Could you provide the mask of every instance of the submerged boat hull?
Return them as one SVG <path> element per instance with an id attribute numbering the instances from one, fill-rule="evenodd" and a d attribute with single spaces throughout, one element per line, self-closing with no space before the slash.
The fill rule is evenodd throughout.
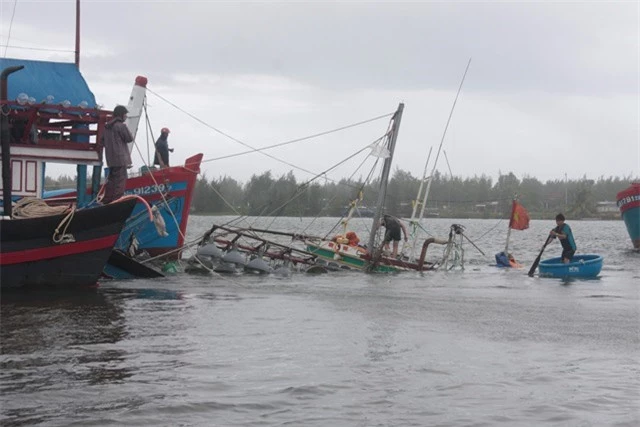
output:
<path id="1" fill-rule="evenodd" d="M 354 247 L 346 245 L 341 245 L 330 240 L 329 242 L 313 243 L 307 242 L 306 247 L 307 251 L 315 255 L 320 259 L 324 260 L 329 266 L 334 266 L 337 268 L 365 270 L 367 266 L 367 258 L 363 256 L 364 254 L 360 252 Z M 381 272 L 395 272 L 400 271 L 396 267 L 389 265 L 381 264 L 377 266 L 376 271 Z"/>
<path id="2" fill-rule="evenodd" d="M 371 255 L 361 248 L 331 241 L 306 241 L 306 250 L 317 257 L 316 263 L 321 259 L 329 268 L 350 269 L 365 271 L 370 269 Z M 370 271 L 389 273 L 404 271 L 422 271 L 435 269 L 436 265 L 430 263 L 424 262 L 424 255 L 429 244 L 433 243 L 437 239 L 428 239 L 423 246 L 422 259 L 412 262 L 406 259 L 395 259 L 383 256 L 380 256 L 375 264 Z M 442 244 L 439 240 L 437 243 Z"/>
<path id="3" fill-rule="evenodd" d="M 0 285 L 3 289 L 35 286 L 58 287 L 71 287 L 95 285 L 109 257 L 126 220 L 131 213 L 136 202 L 135 200 L 127 200 L 108 205 L 75 211 L 63 232 L 70 237 L 58 244 L 53 240 L 53 236 L 67 215 L 54 215 L 24 219 L 2 220 L 0 228 Z"/>
<path id="4" fill-rule="evenodd" d="M 547 277 L 564 278 L 568 277 L 591 278 L 595 278 L 601 271 L 603 263 L 603 257 L 595 254 L 588 254 L 586 255 L 578 255 L 574 256 L 572 262 L 568 263 L 563 263 L 561 257 L 553 258 L 541 261 L 539 265 L 539 273 L 541 277 Z"/>
<path id="5" fill-rule="evenodd" d="M 617 194 L 617 204 L 634 248 L 640 251 L 640 183 L 632 183 L 631 186 Z"/>

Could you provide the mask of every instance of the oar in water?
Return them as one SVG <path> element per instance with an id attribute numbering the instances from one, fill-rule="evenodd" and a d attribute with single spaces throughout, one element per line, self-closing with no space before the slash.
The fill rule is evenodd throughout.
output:
<path id="1" fill-rule="evenodd" d="M 536 258 L 528 273 L 529 277 L 533 277 L 535 271 L 540 263 L 541 257 L 547 245 L 553 240 L 553 236 L 549 236 L 543 246 L 540 252 Z"/>

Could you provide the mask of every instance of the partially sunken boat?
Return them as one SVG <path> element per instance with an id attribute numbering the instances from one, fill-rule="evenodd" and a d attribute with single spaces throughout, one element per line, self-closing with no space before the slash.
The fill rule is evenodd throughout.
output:
<path id="1" fill-rule="evenodd" d="M 380 229 L 391 166 L 404 106 L 400 104 L 392 117 L 386 133 L 369 146 L 375 165 L 383 159 L 378 186 L 375 213 L 371 221 L 368 245 L 359 245 L 359 239 L 349 228 L 349 221 L 358 208 L 358 200 L 353 200 L 348 216 L 341 219 L 342 229 L 340 234 L 334 234 L 335 227 L 324 236 L 310 235 L 299 232 L 224 225 L 214 225 L 201 239 L 196 255 L 189 259 L 189 271 L 225 273 L 236 273 L 243 271 L 266 273 L 280 271 L 284 268 L 297 268 L 309 272 L 316 272 L 347 269 L 374 272 L 426 271 L 442 267 L 447 269 L 463 266 L 464 258 L 462 246 L 464 227 L 458 224 L 452 224 L 448 238 L 440 239 L 432 237 L 420 240 L 416 256 L 402 253 L 397 258 L 385 251 Z M 435 261 L 427 261 L 427 251 L 431 244 L 445 245 L 443 252 Z M 299 196 L 298 191 L 292 198 Z"/>

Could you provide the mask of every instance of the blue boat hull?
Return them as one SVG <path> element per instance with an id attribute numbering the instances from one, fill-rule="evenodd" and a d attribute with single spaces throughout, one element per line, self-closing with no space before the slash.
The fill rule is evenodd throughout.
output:
<path id="1" fill-rule="evenodd" d="M 553 258 L 541 261 L 539 266 L 540 277 L 549 277 L 564 278 L 568 277 L 591 278 L 597 277 L 602 268 L 603 262 L 603 257 L 595 254 L 589 254 L 585 255 L 578 255 L 574 256 L 572 262 L 564 264 L 560 257 Z"/>
<path id="2" fill-rule="evenodd" d="M 166 205 L 163 201 L 152 203 L 158 207 L 166 225 L 166 230 L 168 235 L 164 237 L 159 235 L 154 223 L 150 221 L 146 207 L 140 202 L 136 205 L 132 214 L 126 223 L 114 248 L 127 252 L 131 243 L 131 239 L 135 236 L 138 248 L 151 251 L 155 249 L 172 248 L 176 248 L 180 246 L 179 240 L 181 231 L 180 226 L 183 221 L 183 216 L 185 201 L 184 197 L 176 197 L 172 198 L 168 198 Z"/>
<path id="3" fill-rule="evenodd" d="M 627 188 L 617 193 L 617 204 L 620 210 L 622 218 L 624 222 L 633 245 L 636 250 L 640 250 L 640 182 L 634 182 Z"/>
<path id="4" fill-rule="evenodd" d="M 622 217 L 628 232 L 633 244 L 635 249 L 640 249 L 640 207 L 636 207 L 628 209 L 622 213 Z"/>

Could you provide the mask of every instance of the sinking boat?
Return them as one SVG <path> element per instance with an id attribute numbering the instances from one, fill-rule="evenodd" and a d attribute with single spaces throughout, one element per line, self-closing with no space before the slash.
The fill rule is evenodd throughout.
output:
<path id="1" fill-rule="evenodd" d="M 457 224 L 451 226 L 448 239 L 430 237 L 421 241 L 419 254 L 416 249 L 418 239 L 414 237 L 411 252 L 394 257 L 385 251 L 385 243 L 378 236 L 392 161 L 402 116 L 405 104 L 400 104 L 392 118 L 388 133 L 372 151 L 372 155 L 384 158 L 380 180 L 377 203 L 371 226 L 368 244 L 362 247 L 346 239 L 348 223 L 358 204 L 354 201 L 346 219 L 342 220 L 343 228 L 342 234 L 335 236 L 331 239 L 307 237 L 303 239 L 307 251 L 313 254 L 330 269 L 353 269 L 371 272 L 427 271 L 443 267 L 447 269 L 463 265 L 464 256 L 461 243 L 464 236 L 464 227 Z M 411 221 L 413 228 L 417 228 L 425 209 L 420 209 L 420 216 L 416 217 L 418 206 L 426 206 L 429 185 L 426 186 L 423 197 L 421 184 L 417 199 L 421 203 L 415 203 Z M 431 244 L 445 245 L 444 256 L 433 261 L 427 261 L 427 251 Z"/>
<path id="2" fill-rule="evenodd" d="M 330 270 L 352 269 L 373 272 L 423 271 L 443 267 L 447 269 L 464 266 L 463 239 L 468 239 L 464 234 L 464 226 L 457 224 L 451 226 L 448 238 L 442 239 L 433 237 L 414 239 L 415 253 L 405 254 L 402 250 L 399 256 L 392 256 L 387 252 L 380 230 L 392 161 L 404 108 L 401 102 L 395 112 L 381 117 L 392 116 L 385 133 L 372 142 L 347 158 L 351 159 L 370 148 L 368 156 L 360 164 L 356 170 L 366 162 L 374 163 L 360 189 L 358 197 L 349 204 L 350 208 L 346 218 L 341 218 L 342 234 L 334 235 L 337 224 L 323 236 L 308 235 L 303 232 L 296 232 L 222 226 L 215 226 L 204 236 L 199 245 L 198 253 L 188 260 L 194 271 L 207 271 L 222 268 L 235 272 L 241 267 L 245 271 L 256 271 L 269 272 L 278 270 L 264 261 L 282 260 L 283 264 L 304 265 L 307 272 L 324 272 Z M 377 197 L 367 245 L 358 245 L 359 239 L 348 239 L 349 235 L 355 233 L 348 230 L 349 221 L 359 210 L 363 196 L 362 187 L 375 183 Z M 297 187 L 295 192 L 288 201 L 266 216 L 279 212 L 289 203 L 301 195 L 315 179 L 325 176 L 326 172 L 316 174 L 310 181 Z M 427 249 L 434 244 L 445 245 L 442 256 L 433 261 L 427 261 Z M 274 242 L 272 236 L 288 236 L 289 242 Z M 256 239 L 258 244 L 242 243 L 240 239 Z M 223 241 L 225 233 L 231 234 L 230 240 Z M 423 201 L 420 219 L 425 212 Z M 234 254 L 234 260 L 228 259 L 230 254 Z M 275 251 L 263 248 L 275 247 Z M 345 163 L 345 158 L 337 164 Z M 378 167 L 381 172 L 377 178 Z"/>

